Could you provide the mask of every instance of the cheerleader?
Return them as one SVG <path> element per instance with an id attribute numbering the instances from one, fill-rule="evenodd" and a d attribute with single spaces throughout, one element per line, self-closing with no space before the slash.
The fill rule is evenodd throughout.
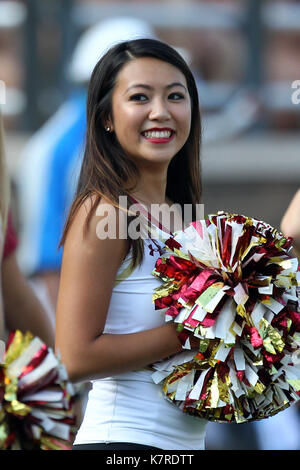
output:
<path id="1" fill-rule="evenodd" d="M 175 223 L 183 216 L 179 209 L 190 204 L 194 214 L 200 199 L 200 121 L 197 91 L 193 76 L 183 59 L 173 48 L 159 41 L 150 39 L 139 39 L 120 43 L 110 49 L 94 68 L 89 85 L 87 104 L 87 131 L 85 149 L 76 196 L 67 219 L 62 241 L 64 248 L 56 317 L 56 347 L 67 369 L 71 381 L 92 381 L 84 417 L 74 443 L 74 449 L 203 449 L 206 422 L 184 414 L 162 396 L 159 386 L 153 383 L 149 364 L 181 352 L 182 346 L 174 324 L 165 323 L 163 313 L 153 308 L 152 291 L 161 283 L 151 274 L 156 260 L 161 254 L 164 242 L 174 230 Z M 163 219 L 175 204 L 175 217 L 170 224 L 162 223 L 153 216 L 150 209 L 156 205 L 161 206 Z M 136 236 L 138 223 L 143 226 L 144 219 L 148 237 Z M 139 217 L 133 215 L 132 205 L 139 208 Z M 120 204 L 120 197 L 126 200 L 126 204 Z M 109 228 L 105 237 L 105 224 Z"/>

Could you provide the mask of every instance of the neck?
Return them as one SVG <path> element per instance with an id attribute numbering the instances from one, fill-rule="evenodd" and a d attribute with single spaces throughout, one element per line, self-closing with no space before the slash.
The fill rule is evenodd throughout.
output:
<path id="1" fill-rule="evenodd" d="M 166 186 L 167 182 L 166 175 L 148 174 L 140 177 L 139 181 L 135 189 L 131 193 L 132 196 L 139 201 L 148 205 L 155 204 L 162 204 L 166 202 Z"/>

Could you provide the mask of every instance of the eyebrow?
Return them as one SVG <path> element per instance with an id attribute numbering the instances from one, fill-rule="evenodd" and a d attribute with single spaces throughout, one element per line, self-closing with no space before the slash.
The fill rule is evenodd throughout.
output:
<path id="1" fill-rule="evenodd" d="M 148 90 L 152 90 L 155 89 L 151 86 L 146 84 L 138 83 L 139 84 L 134 84 L 127 88 L 127 89 L 125 92 L 125 93 L 129 91 L 130 89 L 135 88 L 143 88 Z M 185 89 L 186 92 L 187 90 L 187 89 L 182 83 L 178 82 L 174 82 L 164 87 L 167 89 L 174 88 L 172 87 L 179 86 Z"/>

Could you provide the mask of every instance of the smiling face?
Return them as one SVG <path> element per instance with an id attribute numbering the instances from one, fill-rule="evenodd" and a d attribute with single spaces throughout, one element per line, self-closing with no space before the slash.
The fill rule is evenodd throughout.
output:
<path id="1" fill-rule="evenodd" d="M 185 77 L 179 69 L 168 63 L 158 59 L 146 57 L 131 60 L 122 68 L 118 75 L 112 98 L 112 118 L 109 123 L 111 129 L 115 134 L 120 144 L 129 157 L 133 159 L 138 166 L 147 162 L 168 164 L 183 146 L 189 136 L 191 123 L 191 102 Z"/>

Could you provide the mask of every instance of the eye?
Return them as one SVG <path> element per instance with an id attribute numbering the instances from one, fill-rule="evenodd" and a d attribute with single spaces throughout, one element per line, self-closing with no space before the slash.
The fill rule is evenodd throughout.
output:
<path id="1" fill-rule="evenodd" d="M 168 97 L 169 99 L 174 100 L 180 100 L 185 98 L 185 97 L 182 93 L 178 92 L 175 92 L 171 93 Z"/>
<path id="2" fill-rule="evenodd" d="M 130 101 L 134 101 L 143 102 L 148 100 L 147 96 L 144 94 L 138 93 L 140 94 L 135 94 L 130 97 Z"/>

